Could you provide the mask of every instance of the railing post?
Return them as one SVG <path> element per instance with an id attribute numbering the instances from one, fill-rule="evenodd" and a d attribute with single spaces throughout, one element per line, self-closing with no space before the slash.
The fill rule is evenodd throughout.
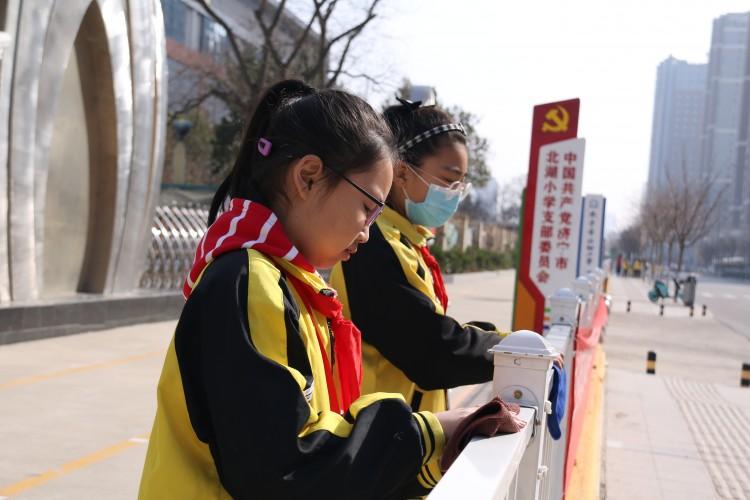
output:
<path id="1" fill-rule="evenodd" d="M 574 328 L 578 319 L 580 304 L 578 296 L 570 288 L 560 288 L 550 298 L 550 316 L 552 325 L 566 325 Z"/>
<path id="2" fill-rule="evenodd" d="M 593 318 L 593 285 L 589 278 L 580 275 L 573 283 L 573 290 L 582 302 L 582 308 L 579 326 L 587 327 L 591 325 Z"/>
<path id="3" fill-rule="evenodd" d="M 603 276 L 596 270 L 591 270 L 586 276 L 592 284 L 592 304 L 598 307 L 599 300 L 602 294 L 603 284 Z"/>
<path id="4" fill-rule="evenodd" d="M 581 302 L 576 294 L 568 288 L 563 288 L 556 291 L 550 298 L 552 325 L 546 337 L 547 341 L 559 351 L 564 354 L 564 368 L 566 376 L 566 393 L 570 399 L 572 384 L 572 375 L 575 355 L 574 346 L 575 333 L 581 307 Z M 547 445 L 550 450 L 550 465 L 549 498 L 559 500 L 563 498 L 568 436 L 568 413 L 573 408 L 569 399 L 566 403 L 566 413 L 561 424 L 561 437 L 558 441 L 550 440 Z"/>
<path id="5" fill-rule="evenodd" d="M 493 393 L 506 401 L 535 409 L 534 426 L 534 434 L 519 468 L 517 483 L 519 499 L 546 499 L 543 486 L 548 483 L 549 457 L 544 453 L 547 436 L 547 414 L 552 410 L 548 398 L 551 381 L 551 367 L 554 359 L 558 354 L 555 348 L 540 335 L 531 331 L 523 330 L 511 333 L 491 350 L 494 354 Z"/>

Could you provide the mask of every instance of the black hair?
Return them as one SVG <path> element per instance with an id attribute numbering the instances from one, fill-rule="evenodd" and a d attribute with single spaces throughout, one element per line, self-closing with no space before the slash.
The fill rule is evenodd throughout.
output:
<path id="1" fill-rule="evenodd" d="M 384 111 L 383 115 L 390 128 L 399 147 L 420 134 L 438 126 L 456 123 L 455 118 L 445 111 L 436 106 L 421 106 L 417 103 L 413 103 L 400 99 L 401 104 L 390 106 Z M 459 131 L 453 131 L 437 134 L 422 141 L 405 151 L 398 150 L 400 159 L 416 167 L 420 167 L 423 159 L 428 156 L 435 154 L 439 149 L 447 144 L 458 143 L 466 145 L 466 136 Z"/>
<path id="2" fill-rule="evenodd" d="M 324 89 L 318 90 L 298 80 L 285 80 L 272 85 L 261 98 L 245 130 L 237 158 L 230 173 L 215 193 L 209 213 L 208 224 L 212 224 L 227 196 L 251 199 L 272 207 L 280 198 L 284 198 L 283 183 L 290 165 L 294 160 L 310 154 L 319 156 L 327 168 L 342 173 L 366 170 L 380 160 L 394 157 L 393 137 L 386 123 L 364 100 L 340 90 Z M 266 157 L 259 152 L 258 142 L 262 137 L 272 143 L 270 152 Z M 326 175 L 326 181 L 331 188 L 342 180 L 338 175 Z"/>

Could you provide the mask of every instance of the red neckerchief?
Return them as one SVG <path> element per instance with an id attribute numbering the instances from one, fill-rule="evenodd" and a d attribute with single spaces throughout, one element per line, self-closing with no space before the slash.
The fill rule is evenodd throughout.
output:
<path id="1" fill-rule="evenodd" d="M 425 262 L 429 268 L 433 279 L 433 286 L 435 294 L 442 306 L 444 314 L 447 313 L 448 299 L 447 291 L 443 280 L 440 267 L 437 261 L 430 252 L 428 246 L 425 245 L 417 247 L 421 253 Z"/>
<path id="2" fill-rule="evenodd" d="M 323 359 L 327 374 L 327 380 L 329 396 L 332 411 L 342 413 L 348 409 L 351 403 L 359 397 L 362 377 L 361 360 L 361 334 L 352 322 L 344 318 L 342 311 L 342 304 L 335 297 L 335 291 L 328 289 L 317 291 L 292 275 L 288 276 L 308 310 L 312 307 L 326 317 L 333 335 L 331 350 L 333 354 L 333 363 L 329 362 L 327 354 L 322 348 Z M 341 390 L 341 404 L 339 404 L 333 374 L 335 367 Z M 321 336 L 317 323 L 313 320 L 320 346 L 324 345 Z"/>
<path id="3" fill-rule="evenodd" d="M 228 210 L 219 215 L 215 221 L 207 230 L 198 246 L 192 267 L 183 287 L 183 295 L 187 300 L 195 283 L 208 265 L 222 254 L 235 250 L 252 248 L 272 257 L 288 261 L 300 270 L 317 275 L 314 269 L 287 238 L 275 215 L 267 207 L 249 200 L 233 198 Z M 361 334 L 354 324 L 344 318 L 342 314 L 342 305 L 333 290 L 328 288 L 317 289 L 300 279 L 287 273 L 286 275 L 304 301 L 308 312 L 312 316 L 311 307 L 328 319 L 334 340 L 331 347 L 333 353 L 342 392 L 340 401 L 335 388 L 333 373 L 315 319 L 311 318 L 315 326 L 322 357 L 326 366 L 327 385 L 331 410 L 342 414 L 360 394 L 362 372 L 361 367 Z"/>

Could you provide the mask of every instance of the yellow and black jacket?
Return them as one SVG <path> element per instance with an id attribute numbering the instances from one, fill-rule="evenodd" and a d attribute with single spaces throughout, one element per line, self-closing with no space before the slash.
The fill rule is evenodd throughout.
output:
<path id="1" fill-rule="evenodd" d="M 254 250 L 237 250 L 223 255 L 205 269 L 186 302 L 165 360 L 158 388 L 158 406 L 138 496 L 143 500 L 188 499 L 392 499 L 425 494 L 439 479 L 438 463 L 445 440 L 436 416 L 428 412 L 414 413 L 399 394 L 371 394 L 360 397 L 343 416 L 329 410 L 326 375 L 313 321 L 323 333 L 329 331 L 325 318 L 314 311 L 311 317 L 285 276 L 292 275 L 323 291 L 326 285 L 321 278 L 280 259 L 276 260 Z M 330 357 L 331 338 L 322 340 Z"/>
<path id="2" fill-rule="evenodd" d="M 370 231 L 370 238 L 349 261 L 337 265 L 332 271 L 331 282 L 344 306 L 344 314 L 355 322 L 363 335 L 363 393 L 380 391 L 401 393 L 415 410 L 441 411 L 446 408 L 445 389 L 458 386 L 485 382 L 492 379 L 493 368 L 492 359 L 487 351 L 501 340 L 493 324 L 476 322 L 462 325 L 446 315 L 434 291 L 432 275 L 417 247 L 426 245 L 432 234 L 428 229 L 414 224 L 387 206 Z"/>

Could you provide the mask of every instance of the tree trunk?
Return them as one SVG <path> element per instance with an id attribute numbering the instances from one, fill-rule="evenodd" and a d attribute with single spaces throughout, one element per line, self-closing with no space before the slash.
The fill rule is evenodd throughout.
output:
<path id="1" fill-rule="evenodd" d="M 667 264 L 668 270 L 671 270 L 672 258 L 672 248 L 673 250 L 674 241 L 670 241 L 668 245 L 668 257 Z"/>
<path id="2" fill-rule="evenodd" d="M 685 242 L 678 242 L 678 266 L 677 273 L 681 272 L 682 266 L 685 247 Z"/>
<path id="3" fill-rule="evenodd" d="M 660 274 L 662 268 L 664 264 L 664 243 L 663 241 L 658 243 L 658 257 L 657 259 L 659 271 Z"/>

